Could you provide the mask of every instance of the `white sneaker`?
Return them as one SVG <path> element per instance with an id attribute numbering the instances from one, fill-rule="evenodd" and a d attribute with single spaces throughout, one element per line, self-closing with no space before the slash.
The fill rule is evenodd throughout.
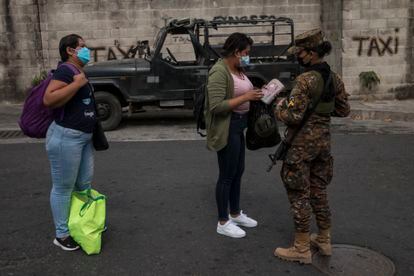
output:
<path id="1" fill-rule="evenodd" d="M 223 225 L 222 225 L 219 223 L 218 222 L 217 229 L 217 233 L 234 238 L 241 238 L 246 236 L 246 232 L 239 227 L 237 225 L 233 224 L 231 220 L 229 220 Z"/>
<path id="2" fill-rule="evenodd" d="M 235 218 L 230 215 L 229 216 L 230 221 L 237 225 L 247 227 L 256 227 L 258 224 L 259 223 L 255 220 L 249 217 L 241 211 L 239 216 Z"/>

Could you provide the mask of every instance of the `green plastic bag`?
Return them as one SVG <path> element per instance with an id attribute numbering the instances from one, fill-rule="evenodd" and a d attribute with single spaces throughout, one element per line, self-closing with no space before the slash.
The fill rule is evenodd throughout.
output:
<path id="1" fill-rule="evenodd" d="M 73 192 L 71 198 L 71 204 L 68 225 L 71 236 L 81 247 L 88 255 L 95 254 L 99 254 L 101 250 L 101 235 L 105 227 L 106 209 L 106 197 L 95 190 L 89 188 L 88 190 Z"/>

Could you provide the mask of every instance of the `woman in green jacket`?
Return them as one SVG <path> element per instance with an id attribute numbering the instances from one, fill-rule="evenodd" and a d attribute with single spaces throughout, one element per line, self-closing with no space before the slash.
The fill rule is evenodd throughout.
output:
<path id="1" fill-rule="evenodd" d="M 223 47 L 222 58 L 210 69 L 207 90 L 207 95 L 205 105 L 205 112 L 207 135 L 207 148 L 217 152 L 219 169 L 219 175 L 216 188 L 216 199 L 218 210 L 218 216 L 217 233 L 235 238 L 245 237 L 246 233 L 238 226 L 251 227 L 257 226 L 257 222 L 242 212 L 239 205 L 241 178 L 244 170 L 245 152 L 245 143 L 244 130 L 247 126 L 247 114 L 249 110 L 249 101 L 258 100 L 263 96 L 262 91 L 253 89 L 253 85 L 244 73 L 243 66 L 249 65 L 249 52 L 254 41 L 243 33 L 233 33 L 227 38 Z M 230 204 L 230 216 L 227 208 Z"/>

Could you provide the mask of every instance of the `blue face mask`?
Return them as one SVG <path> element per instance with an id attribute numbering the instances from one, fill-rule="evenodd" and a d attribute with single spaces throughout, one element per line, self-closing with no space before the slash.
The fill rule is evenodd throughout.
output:
<path id="1" fill-rule="evenodd" d="M 80 61 L 85 65 L 90 61 L 90 50 L 86 47 L 82 47 L 81 49 L 77 51 L 77 56 Z"/>
<path id="2" fill-rule="evenodd" d="M 247 56 L 241 56 L 239 60 L 240 62 L 240 66 L 243 67 L 248 66 L 250 63 L 250 59 L 249 55 L 245 55 Z"/>

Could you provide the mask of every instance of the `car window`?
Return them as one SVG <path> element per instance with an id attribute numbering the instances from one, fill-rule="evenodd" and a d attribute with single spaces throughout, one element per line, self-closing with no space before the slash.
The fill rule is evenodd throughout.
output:
<path id="1" fill-rule="evenodd" d="M 160 52 L 162 54 L 161 58 L 174 64 L 174 58 L 179 62 L 184 64 L 186 63 L 190 64 L 196 62 L 196 57 L 194 48 L 189 34 L 178 34 L 180 35 L 167 34 L 166 38 Z M 173 56 L 172 58 L 168 52 L 167 47 Z"/>

